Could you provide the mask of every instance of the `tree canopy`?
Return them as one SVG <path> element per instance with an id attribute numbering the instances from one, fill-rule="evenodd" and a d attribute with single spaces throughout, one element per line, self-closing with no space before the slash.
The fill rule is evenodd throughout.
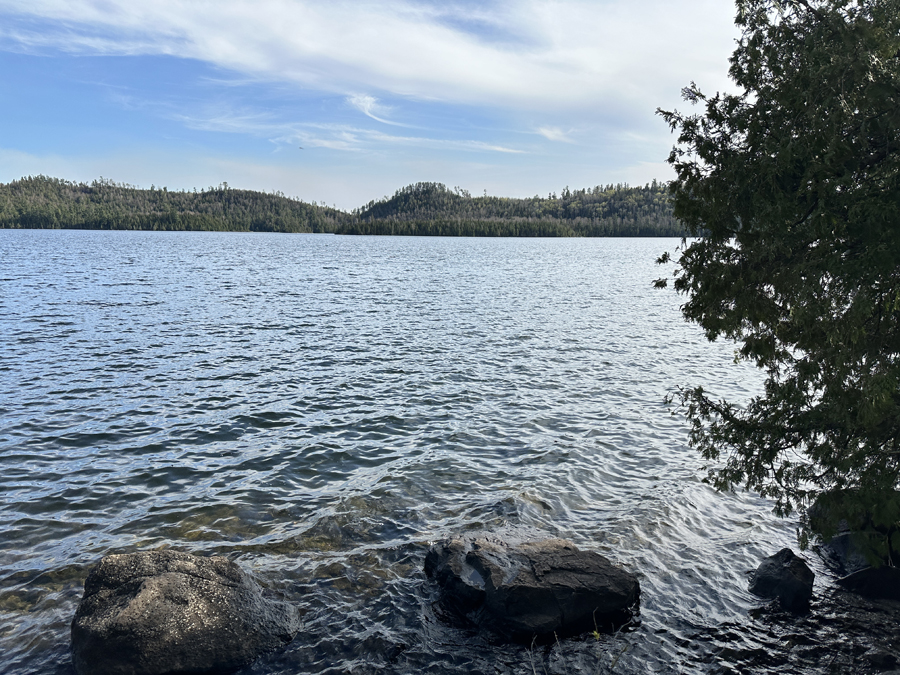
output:
<path id="1" fill-rule="evenodd" d="M 683 91 L 685 100 L 702 108 L 698 114 L 659 111 L 679 137 L 669 159 L 678 176 L 671 185 L 675 214 L 695 238 L 684 240 L 674 277 L 674 288 L 686 295 L 683 316 L 701 326 L 710 340 L 722 337 L 738 341 L 738 357 L 754 362 L 766 372 L 764 391 L 742 407 L 697 387 L 679 390 L 691 426 L 690 443 L 714 464 L 708 477 L 719 490 L 743 486 L 774 499 L 779 515 L 802 512 L 800 539 L 804 546 L 811 534 L 832 535 L 840 521 L 871 527 L 870 552 L 887 559 L 900 550 L 900 300 L 900 3 L 896 0 L 738 0 L 736 23 L 743 32 L 729 64 L 738 93 L 706 97 L 694 83 Z"/>
<path id="2" fill-rule="evenodd" d="M 654 182 L 640 188 L 621 184 L 602 186 L 524 199 L 485 196 L 473 197 L 463 189 L 449 190 L 441 183 L 417 183 L 398 190 L 392 197 L 372 202 L 350 213 L 289 198 L 280 193 L 266 193 L 230 188 L 226 183 L 200 191 L 171 191 L 153 186 L 148 190 L 103 179 L 86 184 L 37 175 L 0 185 L 0 228 L 258 231 L 447 236 L 681 236 L 685 230 L 674 218 L 666 185 Z"/>
<path id="3" fill-rule="evenodd" d="M 42 229 L 196 230 L 295 232 L 330 232 L 349 215 L 337 210 L 288 198 L 284 194 L 231 189 L 226 183 L 200 191 L 171 191 L 153 186 L 147 190 L 101 178 L 88 184 L 37 175 L 0 185 L 0 227 Z"/>
<path id="4" fill-rule="evenodd" d="M 666 185 L 654 181 L 644 186 L 610 185 L 574 190 L 567 187 L 559 194 L 551 193 L 546 197 L 510 198 L 485 195 L 473 198 L 467 191 L 457 188 L 451 191 L 444 184 L 427 182 L 413 184 L 399 190 L 390 198 L 371 202 L 357 211 L 358 219 L 344 228 L 355 233 L 376 234 L 419 234 L 513 236 L 682 236 L 685 230 L 674 218 Z"/>

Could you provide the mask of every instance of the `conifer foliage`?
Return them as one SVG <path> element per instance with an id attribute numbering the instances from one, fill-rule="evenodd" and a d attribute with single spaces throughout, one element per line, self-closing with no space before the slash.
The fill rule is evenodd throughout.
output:
<path id="1" fill-rule="evenodd" d="M 674 278 L 674 288 L 686 295 L 683 316 L 701 326 L 710 340 L 721 337 L 737 340 L 740 357 L 754 362 L 766 372 L 764 393 L 741 407 L 698 388 L 680 390 L 692 428 L 691 441 L 704 457 L 718 461 L 709 478 L 720 490 L 742 485 L 775 499 L 776 511 L 784 515 L 799 507 L 802 514 L 818 497 L 819 505 L 802 520 L 801 545 L 813 534 L 831 535 L 840 521 L 872 530 L 872 553 L 889 560 L 900 551 L 900 316 L 900 4 L 895 0 L 738 0 L 736 21 L 743 34 L 731 59 L 730 73 L 740 93 L 707 97 L 693 84 L 684 90 L 684 99 L 701 107 L 699 114 L 660 111 L 679 136 L 669 160 L 678 175 L 672 186 L 675 214 L 698 239 L 685 240 Z"/>
<path id="2" fill-rule="evenodd" d="M 352 234 L 452 236 L 681 236 L 685 230 L 674 218 L 666 186 L 655 182 L 642 187 L 616 185 L 571 191 L 567 187 L 560 195 L 522 199 L 487 196 L 473 197 L 463 189 L 449 190 L 441 183 L 417 183 L 400 189 L 393 195 L 350 212 L 289 198 L 281 193 L 266 193 L 230 188 L 227 183 L 199 191 L 171 191 L 153 186 L 148 190 L 103 179 L 86 184 L 37 175 L 0 185 L 0 228 L 255 231 Z"/>
<path id="3" fill-rule="evenodd" d="M 574 190 L 567 187 L 560 193 L 521 199 L 490 196 L 472 197 L 467 191 L 457 188 L 451 191 L 441 183 L 421 182 L 400 189 L 390 198 L 371 202 L 357 212 L 358 218 L 343 229 L 348 232 L 367 234 L 422 234 L 474 236 L 587 236 L 592 237 L 615 236 L 681 236 L 685 230 L 674 218 L 666 185 L 654 181 L 644 186 L 632 187 L 621 184 Z"/>
<path id="4" fill-rule="evenodd" d="M 226 183 L 200 191 L 172 191 L 154 186 L 147 190 L 101 178 L 88 184 L 41 176 L 25 178 L 0 186 L 0 228 L 62 229 L 271 231 L 278 232 L 330 232 L 346 214 L 336 210 L 288 198 L 283 194 L 231 189 Z"/>

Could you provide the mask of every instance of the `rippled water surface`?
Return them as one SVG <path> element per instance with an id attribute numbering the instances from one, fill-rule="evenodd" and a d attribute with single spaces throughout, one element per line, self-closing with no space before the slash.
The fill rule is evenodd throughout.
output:
<path id="1" fill-rule="evenodd" d="M 655 257 L 678 241 L 622 239 L 580 240 L 383 238 L 262 234 L 0 231 L 0 673 L 71 673 L 68 630 L 89 567 L 104 554 L 166 547 L 236 560 L 273 592 L 305 607 L 304 629 L 285 651 L 263 658 L 244 673 L 759 673 L 876 672 L 877 657 L 897 647 L 897 605 L 872 603 L 839 593 L 812 553 L 808 556 L 818 576 L 811 614 L 794 618 L 748 595 L 746 572 L 783 546 L 794 546 L 793 524 L 771 516 L 771 505 L 750 495 L 718 495 L 701 483 L 702 463 L 686 445 L 686 425 L 663 404 L 664 394 L 679 384 L 702 384 L 731 398 L 747 398 L 760 384 L 755 369 L 733 363 L 732 345 L 706 342 L 697 327 L 682 322 L 675 293 L 651 289 Z M 642 585 L 640 624 L 616 635 L 567 640 L 535 650 L 501 645 L 442 623 L 434 613 L 435 592 L 421 570 L 428 543 L 451 533 L 482 530 L 564 536 L 637 572 Z"/>

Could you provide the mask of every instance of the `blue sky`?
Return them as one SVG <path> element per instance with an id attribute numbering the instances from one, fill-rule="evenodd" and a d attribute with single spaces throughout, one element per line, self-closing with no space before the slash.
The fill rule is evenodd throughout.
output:
<path id="1" fill-rule="evenodd" d="M 350 210 L 416 181 L 437 181 L 473 192 L 520 197 L 609 183 L 639 184 L 672 176 L 664 161 L 674 140 L 655 108 L 682 107 L 679 90 L 693 80 L 709 92 L 728 88 L 727 59 L 734 47 L 733 5 L 723 0 L 581 0 L 484 2 L 259 0 L 255 2 L 190 0 L 0 0 L 0 183 L 39 173 L 85 182 L 101 176 L 144 187 L 201 188 L 225 182 L 234 187 L 273 191 Z"/>

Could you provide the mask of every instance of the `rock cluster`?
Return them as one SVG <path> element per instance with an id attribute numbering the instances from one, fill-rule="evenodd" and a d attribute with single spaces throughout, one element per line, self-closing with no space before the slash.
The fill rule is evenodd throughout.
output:
<path id="1" fill-rule="evenodd" d="M 263 597 L 261 588 L 236 564 L 222 557 L 203 558 L 170 550 L 106 556 L 93 568 L 86 579 L 84 595 L 72 623 L 72 645 L 74 665 L 79 675 L 148 675 L 186 673 L 228 673 L 248 664 L 261 654 L 290 642 L 300 625 L 297 608 Z"/>
<path id="2" fill-rule="evenodd" d="M 535 638 L 571 635 L 596 629 L 605 630 L 627 622 L 639 598 L 640 588 L 636 577 L 595 552 L 578 550 L 569 540 L 549 539 L 514 546 L 488 535 L 473 537 L 454 537 L 435 544 L 426 556 L 425 571 L 440 587 L 442 605 L 456 617 L 475 624 L 504 639 L 528 642 Z"/>

